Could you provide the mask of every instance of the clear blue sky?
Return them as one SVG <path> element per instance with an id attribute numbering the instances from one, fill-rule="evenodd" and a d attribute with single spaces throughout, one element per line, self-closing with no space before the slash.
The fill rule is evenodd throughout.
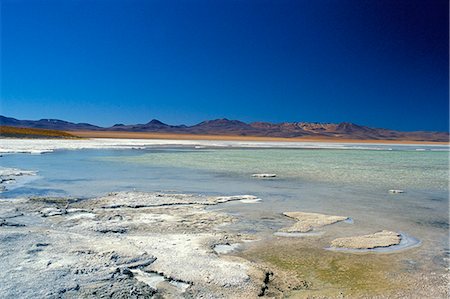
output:
<path id="1" fill-rule="evenodd" d="M 118 123 L 145 123 L 154 117 L 170 124 L 192 124 L 207 119 L 224 117 L 246 121 L 302 121 L 335 122 L 347 121 L 365 125 L 405 130 L 448 130 L 449 65 L 448 50 L 448 0 L 353 0 L 253 0 L 187 0 L 181 1 L 159 0 L 93 0 L 77 1 L 1 0 L 1 114 L 22 119 L 58 118 L 71 121 L 107 125 Z"/>

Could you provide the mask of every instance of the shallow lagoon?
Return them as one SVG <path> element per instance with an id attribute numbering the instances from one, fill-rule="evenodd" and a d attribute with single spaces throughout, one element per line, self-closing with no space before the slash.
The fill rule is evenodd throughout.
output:
<path id="1" fill-rule="evenodd" d="M 448 255 L 448 151 L 417 151 L 414 147 L 403 146 L 393 149 L 378 150 L 356 149 L 280 149 L 164 147 L 142 149 L 60 150 L 43 155 L 9 154 L 1 157 L 1 166 L 39 171 L 36 178 L 1 194 L 4 198 L 41 195 L 87 197 L 101 195 L 113 191 L 131 190 L 210 194 L 215 195 L 251 194 L 262 198 L 260 202 L 244 205 L 233 202 L 213 207 L 230 213 L 241 220 L 225 228 L 231 231 L 255 234 L 263 240 L 273 240 L 273 233 L 292 222 L 280 214 L 286 211 L 305 211 L 347 216 L 354 220 L 354 224 L 342 223 L 328 227 L 325 235 L 318 237 L 325 247 L 330 238 L 369 233 L 384 229 L 402 232 L 419 239 L 422 243 L 407 254 L 396 258 L 426 272 L 445 271 Z M 252 177 L 252 173 L 269 173 L 277 173 L 275 179 L 260 179 Z M 404 189 L 406 194 L 389 194 L 388 189 Z"/>

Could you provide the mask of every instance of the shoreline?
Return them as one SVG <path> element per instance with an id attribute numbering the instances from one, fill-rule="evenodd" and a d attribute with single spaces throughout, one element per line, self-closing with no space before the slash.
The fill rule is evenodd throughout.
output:
<path id="1" fill-rule="evenodd" d="M 436 141 L 395 140 L 352 139 L 325 137 L 294 137 L 290 138 L 278 137 L 239 136 L 235 135 L 208 135 L 164 133 L 142 132 L 101 131 L 67 131 L 72 134 L 82 138 L 104 138 L 127 139 L 153 139 L 176 140 L 193 140 L 230 141 L 248 141 L 271 142 L 317 142 L 340 143 L 391 144 L 409 144 L 432 145 L 450 145 L 450 142 Z"/>

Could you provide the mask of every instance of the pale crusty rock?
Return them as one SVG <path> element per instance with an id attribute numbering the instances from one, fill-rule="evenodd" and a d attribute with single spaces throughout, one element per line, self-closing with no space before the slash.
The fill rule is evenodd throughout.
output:
<path id="1" fill-rule="evenodd" d="M 38 173 L 35 171 L 23 170 L 14 168 L 10 168 L 0 167 L 0 180 L 6 180 L 11 179 L 18 176 L 32 175 L 36 175 Z"/>
<path id="2" fill-rule="evenodd" d="M 239 201 L 257 199 L 251 195 L 213 197 L 184 194 L 170 194 L 135 192 L 117 192 L 99 198 L 71 201 L 60 199 L 56 200 L 43 198 L 0 202 L 0 215 L 14 216 L 14 223 L 6 221 L 0 222 L 0 263 L 2 267 L 0 274 L 0 294 L 6 298 L 200 298 L 256 298 L 264 284 L 264 270 L 251 262 L 238 257 L 219 255 L 214 252 L 211 245 L 226 242 L 242 242 L 242 235 L 229 234 L 217 228 L 236 220 L 228 214 L 207 210 L 206 206 L 232 201 Z M 45 273 L 37 277 L 34 273 Z"/>
<path id="3" fill-rule="evenodd" d="M 372 234 L 350 237 L 340 238 L 336 239 L 331 242 L 331 246 L 337 248 L 360 249 L 371 249 L 381 247 L 387 247 L 400 244 L 401 239 L 401 235 L 395 232 L 384 230 Z"/>
<path id="4" fill-rule="evenodd" d="M 336 216 L 316 213 L 298 212 L 286 212 L 282 215 L 298 220 L 295 224 L 289 227 L 283 228 L 279 232 L 298 233 L 304 233 L 312 231 L 314 229 L 339 222 L 348 219 L 348 217 L 342 216 Z"/>
<path id="5" fill-rule="evenodd" d="M 6 191 L 8 190 L 7 186 L 16 184 L 18 179 L 25 176 L 34 176 L 38 173 L 35 171 L 30 171 L 13 168 L 10 168 L 0 167 L 0 192 Z"/>
<path id="6" fill-rule="evenodd" d="M 230 201 L 236 201 L 253 199 L 257 199 L 257 196 L 247 195 L 225 196 L 214 197 L 202 196 L 190 194 L 167 194 L 157 193 L 135 192 L 113 192 L 106 196 L 95 199 L 90 204 L 91 207 L 97 207 L 106 209 L 127 208 L 136 208 L 157 207 L 181 205 L 214 205 Z"/>

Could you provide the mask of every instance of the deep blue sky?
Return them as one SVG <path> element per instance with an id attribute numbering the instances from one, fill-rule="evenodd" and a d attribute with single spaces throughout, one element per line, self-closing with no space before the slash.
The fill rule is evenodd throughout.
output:
<path id="1" fill-rule="evenodd" d="M 144 123 L 154 118 L 173 124 L 192 124 L 207 119 L 224 117 L 246 121 L 302 121 L 335 122 L 348 121 L 371 126 L 408 130 L 448 130 L 449 65 L 448 52 L 448 0 L 441 0 L 353 0 L 270 0 L 228 0 L 153 1 L 149 0 L 93 0 L 77 1 L 1 0 L 1 114 L 22 119 L 54 118 L 105 125 L 117 123 Z"/>

